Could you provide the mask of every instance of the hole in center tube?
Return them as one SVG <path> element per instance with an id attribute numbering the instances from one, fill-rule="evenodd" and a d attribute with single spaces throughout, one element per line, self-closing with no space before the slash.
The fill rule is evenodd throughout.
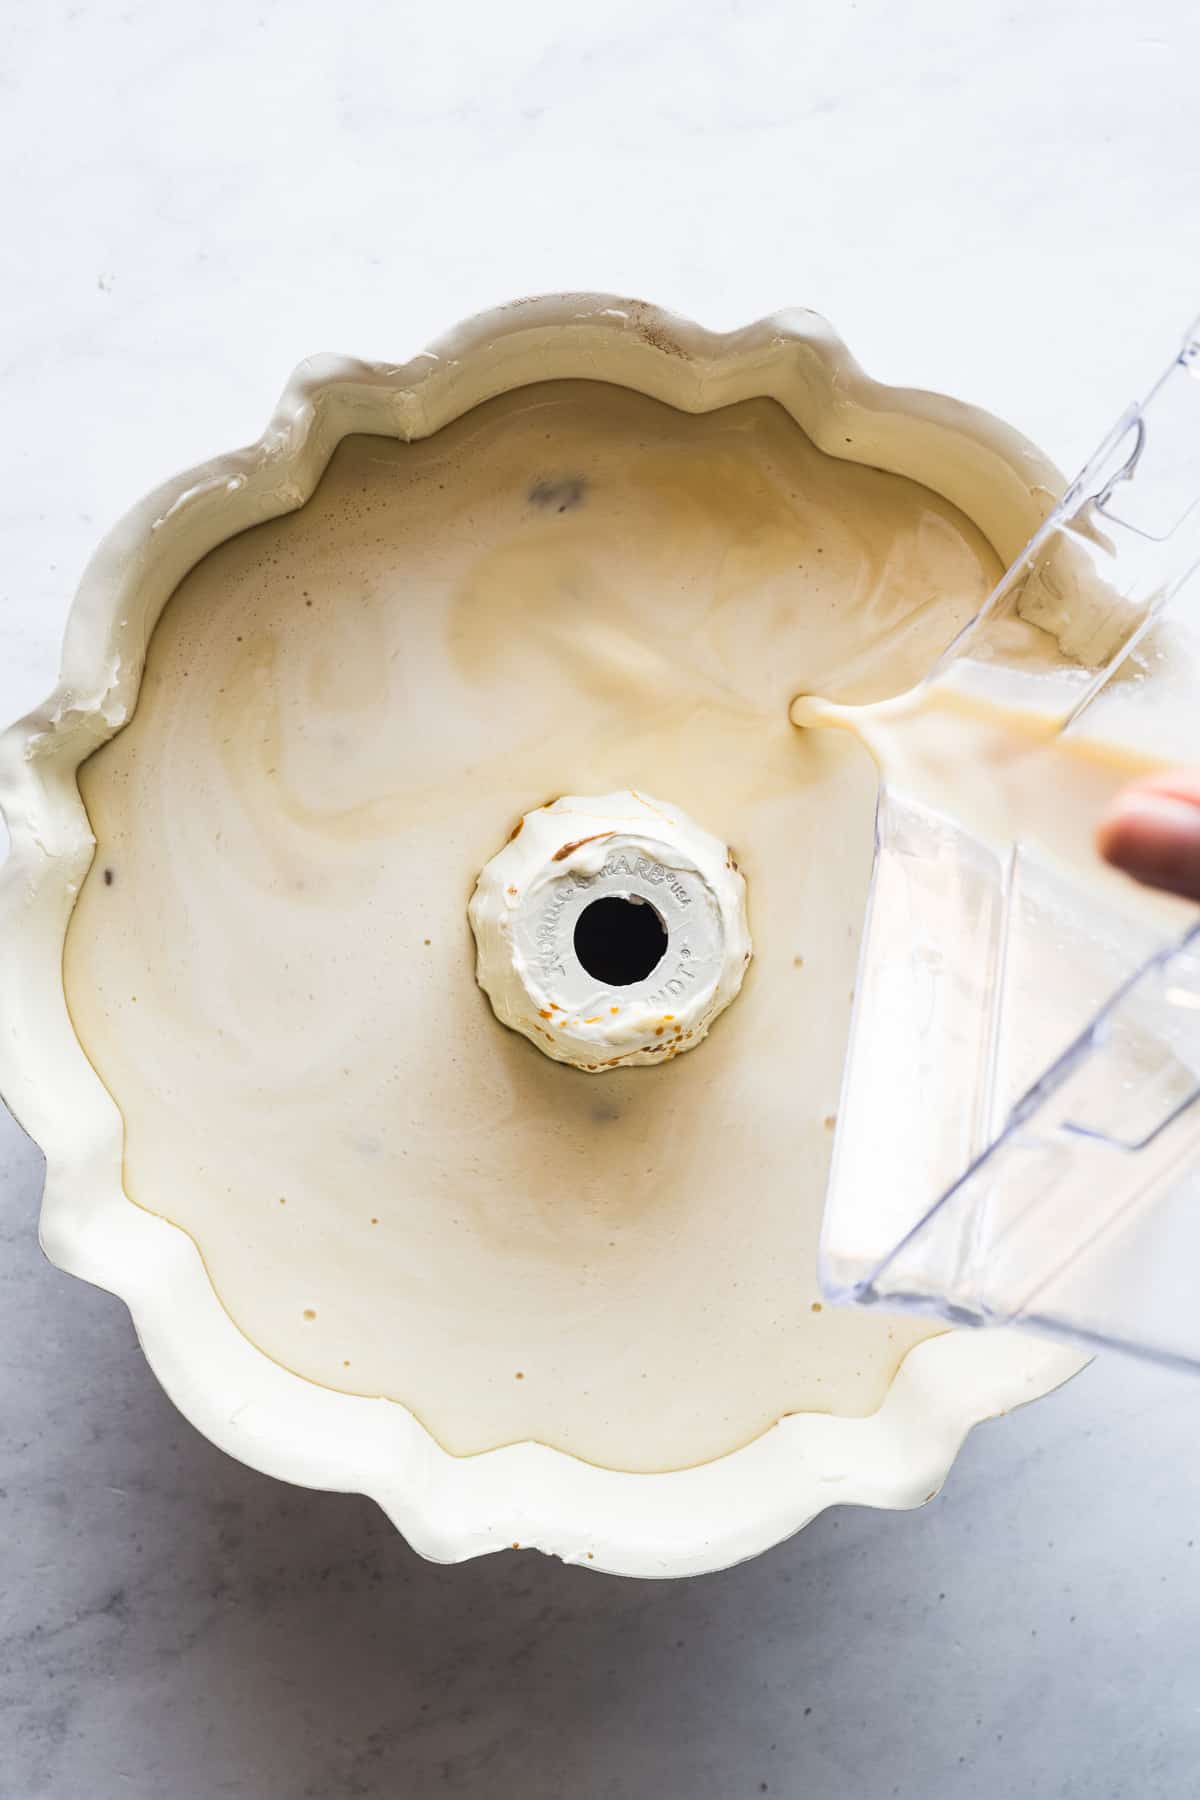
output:
<path id="1" fill-rule="evenodd" d="M 581 965 L 590 976 L 608 986 L 624 987 L 640 981 L 650 974 L 664 956 L 669 938 L 663 920 L 650 902 L 637 898 L 609 896 L 592 901 L 580 914 L 574 930 L 574 949 Z"/>

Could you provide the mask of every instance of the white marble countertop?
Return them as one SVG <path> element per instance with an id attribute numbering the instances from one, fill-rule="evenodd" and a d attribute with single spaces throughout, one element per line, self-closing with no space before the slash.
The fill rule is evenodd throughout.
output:
<path id="1" fill-rule="evenodd" d="M 827 312 L 873 375 L 972 398 L 1008 418 L 1070 467 L 1165 358 L 1200 301 L 1196 222 L 1199 23 L 1189 0 L 1011 0 L 1007 6 L 853 0 L 614 0 L 599 10 L 528 0 L 419 9 L 378 0 L 332 10 L 311 0 L 215 0 L 197 9 L 135 0 L 8 9 L 0 82 L 6 228 L 0 243 L 5 349 L 0 368 L 0 717 L 13 718 L 52 686 L 64 612 L 90 546 L 126 505 L 164 474 L 257 434 L 292 364 L 318 348 L 400 359 L 452 320 L 514 294 L 571 287 L 638 294 L 722 327 L 792 302 Z M 912 1516 L 835 1512 L 757 1563 L 687 1585 L 618 1583 L 521 1554 L 445 1571 L 419 1563 L 367 1502 L 285 1488 L 224 1459 L 179 1419 L 148 1375 L 119 1304 L 47 1267 L 34 1246 L 39 1159 L 8 1122 L 0 1130 L 0 1484 L 0 1794 L 15 1800 L 286 1800 L 467 1794 L 495 1800 L 731 1800 L 740 1795 L 1156 1800 L 1194 1794 L 1200 1718 L 1193 1665 L 1200 1568 L 1195 1490 L 1200 1387 L 1111 1359 L 1029 1412 L 975 1434 L 939 1502 Z"/>

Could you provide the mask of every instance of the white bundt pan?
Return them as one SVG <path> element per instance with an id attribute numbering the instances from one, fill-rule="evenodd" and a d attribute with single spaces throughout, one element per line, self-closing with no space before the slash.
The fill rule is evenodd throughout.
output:
<path id="1" fill-rule="evenodd" d="M 1017 433 L 982 412 L 937 395 L 880 386 L 864 376 L 826 322 L 808 311 L 788 311 L 731 334 L 714 334 L 637 302 L 587 294 L 531 299 L 476 317 L 399 367 L 323 356 L 301 364 L 260 441 L 169 481 L 135 506 L 102 543 L 86 570 L 67 625 L 60 684 L 45 704 L 0 735 L 0 802 L 11 833 L 11 853 L 0 874 L 0 1093 L 47 1157 L 40 1241 L 53 1263 L 123 1298 L 155 1374 L 180 1410 L 215 1444 L 254 1468 L 304 1486 L 370 1494 L 422 1555 L 446 1562 L 518 1545 L 619 1574 L 661 1578 L 714 1570 L 771 1547 L 834 1503 L 908 1509 L 934 1496 L 971 1426 L 1049 1391 L 1082 1366 L 1076 1352 L 1016 1334 L 955 1332 L 922 1343 L 907 1355 L 878 1413 L 865 1418 L 794 1414 L 744 1448 L 707 1465 L 665 1475 L 610 1472 L 532 1442 L 462 1459 L 448 1454 L 400 1404 L 328 1391 L 285 1370 L 254 1347 L 222 1308 L 190 1236 L 131 1202 L 122 1189 L 122 1119 L 74 1035 L 60 975 L 67 923 L 95 847 L 75 780 L 78 765 L 132 716 L 151 631 L 176 584 L 212 547 L 248 527 L 301 506 L 314 489 L 337 442 L 352 431 L 420 439 L 489 398 L 538 380 L 585 377 L 620 384 L 695 414 L 758 395 L 778 400 L 819 447 L 855 460 L 916 479 L 959 506 L 1008 562 L 1062 491 L 1059 473 Z"/>

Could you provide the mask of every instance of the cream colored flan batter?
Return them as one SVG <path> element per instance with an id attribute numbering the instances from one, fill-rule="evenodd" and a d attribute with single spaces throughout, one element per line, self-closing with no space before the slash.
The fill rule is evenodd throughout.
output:
<path id="1" fill-rule="evenodd" d="M 493 400 L 424 442 L 347 438 L 305 507 L 224 543 L 183 580 L 155 628 L 134 720 L 80 770 L 98 851 L 71 923 L 64 964 L 68 999 L 81 1041 L 124 1115 L 127 1193 L 192 1234 L 229 1315 L 264 1352 L 311 1381 L 404 1403 L 458 1455 L 532 1438 L 617 1470 L 670 1470 L 729 1453 L 792 1411 L 870 1414 L 924 1323 L 820 1307 L 814 1263 L 872 850 L 876 769 L 851 735 L 796 729 L 788 706 L 799 692 L 865 702 L 905 690 L 982 601 L 1000 571 L 993 551 L 961 513 L 916 483 L 819 453 L 777 404 L 759 399 L 695 418 L 610 385 L 559 381 Z M 696 1051 L 665 1066 L 585 1073 L 549 1059 L 497 1021 L 476 984 L 467 904 L 478 875 L 520 816 L 558 796 L 626 791 L 659 795 L 733 849 L 744 877 L 754 951 L 743 989 Z"/>

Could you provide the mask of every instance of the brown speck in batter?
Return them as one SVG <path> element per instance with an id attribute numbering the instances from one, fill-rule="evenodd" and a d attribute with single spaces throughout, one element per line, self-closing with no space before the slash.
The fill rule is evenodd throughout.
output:
<path id="1" fill-rule="evenodd" d="M 566 477 L 555 480 L 542 479 L 534 483 L 529 492 L 529 499 L 532 504 L 546 510 L 554 510 L 561 514 L 582 504 L 586 498 L 587 484 L 583 477 Z"/>
<path id="2" fill-rule="evenodd" d="M 316 1311 L 313 1309 L 304 1309 L 303 1316 L 305 1320 L 312 1321 L 317 1317 Z"/>
<path id="3" fill-rule="evenodd" d="M 103 874 L 104 885 L 109 886 L 113 885 L 114 879 L 114 870 L 110 867 L 105 867 Z"/>

